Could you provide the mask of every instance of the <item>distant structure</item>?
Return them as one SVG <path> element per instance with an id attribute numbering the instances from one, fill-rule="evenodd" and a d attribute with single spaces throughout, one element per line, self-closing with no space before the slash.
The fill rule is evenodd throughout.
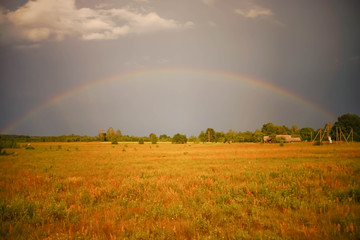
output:
<path id="1" fill-rule="evenodd" d="M 300 137 L 293 137 L 290 135 L 276 135 L 276 138 L 279 139 L 284 139 L 285 143 L 300 142 L 301 142 L 301 141 Z"/>
<path id="2" fill-rule="evenodd" d="M 284 139 L 285 144 L 286 143 L 301 142 L 301 141 L 300 137 L 293 137 L 290 135 L 276 135 L 275 139 Z M 264 136 L 263 140 L 265 144 L 266 143 L 271 143 L 272 141 L 271 137 L 269 136 Z"/>
<path id="3" fill-rule="evenodd" d="M 271 143 L 271 139 L 270 136 L 264 136 L 263 138 L 263 142 L 266 143 Z"/>
<path id="4" fill-rule="evenodd" d="M 313 143 L 316 141 L 323 142 L 323 140 L 324 138 L 326 143 L 327 142 L 331 144 L 334 142 L 336 143 L 340 143 L 347 142 L 345 143 L 353 142 L 353 130 L 354 129 L 350 128 L 350 131 L 347 136 L 344 133 L 344 132 L 341 127 L 335 127 L 335 140 L 332 139 L 330 135 L 331 133 L 332 126 L 330 122 L 329 122 L 325 125 L 324 129 L 319 129 L 312 142 Z"/>

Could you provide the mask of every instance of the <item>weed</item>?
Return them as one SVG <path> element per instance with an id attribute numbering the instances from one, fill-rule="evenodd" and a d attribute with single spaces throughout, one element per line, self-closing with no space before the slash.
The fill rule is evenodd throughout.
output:
<path id="1" fill-rule="evenodd" d="M 22 199 L 17 199 L 17 200 L 10 202 L 12 203 L 1 202 L 0 205 L 0 217 L 2 221 L 6 221 L 10 220 L 21 221 L 25 219 L 33 219 L 36 213 L 36 210 L 38 207 L 35 203 L 26 201 Z"/>
<path id="2" fill-rule="evenodd" d="M 54 200 L 51 204 L 46 207 L 46 210 L 49 216 L 55 221 L 63 220 L 67 218 L 68 216 L 68 212 L 66 208 L 66 204 L 65 203 L 61 201 L 60 203 L 55 203 Z"/>

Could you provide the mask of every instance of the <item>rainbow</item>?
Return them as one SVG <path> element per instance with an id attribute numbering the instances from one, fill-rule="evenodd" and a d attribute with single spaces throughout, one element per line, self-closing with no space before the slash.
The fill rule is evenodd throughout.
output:
<path id="1" fill-rule="evenodd" d="M 115 81 L 123 80 L 134 77 L 145 77 L 152 74 L 175 74 L 186 73 L 206 75 L 238 81 L 246 82 L 252 85 L 257 86 L 276 93 L 288 98 L 292 99 L 323 114 L 328 118 L 332 120 L 336 119 L 335 115 L 324 108 L 309 100 L 289 90 L 282 87 L 262 80 L 247 76 L 226 72 L 214 70 L 195 68 L 161 68 L 157 69 L 145 69 L 138 71 L 127 72 L 114 75 L 101 79 L 89 82 L 61 93 L 51 98 L 30 110 L 14 121 L 5 126 L 0 132 L 6 134 L 28 119 L 32 117 L 44 109 L 49 107 L 54 104 L 77 93 L 86 89 L 93 88 L 97 86 Z"/>

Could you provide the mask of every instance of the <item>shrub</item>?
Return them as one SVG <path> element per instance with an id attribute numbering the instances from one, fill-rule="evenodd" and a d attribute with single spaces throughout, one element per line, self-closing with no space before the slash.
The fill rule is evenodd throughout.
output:
<path id="1" fill-rule="evenodd" d="M 179 144 L 183 144 L 187 143 L 187 139 L 186 135 L 183 135 L 179 133 L 178 133 L 174 135 L 172 139 L 172 143 Z"/>
<path id="2" fill-rule="evenodd" d="M 117 140 L 114 140 L 110 143 L 113 144 L 118 144 Z"/>
<path id="3" fill-rule="evenodd" d="M 151 133 L 149 137 L 152 144 L 156 144 L 158 140 L 157 136 L 153 133 Z"/>
<path id="4" fill-rule="evenodd" d="M 52 217 L 55 221 L 66 219 L 66 218 L 68 215 L 67 209 L 66 208 L 66 204 L 63 202 L 61 202 L 57 204 L 54 202 L 52 202 L 50 206 L 49 204 L 46 208 L 47 212 L 51 218 Z"/>
<path id="5" fill-rule="evenodd" d="M 144 139 L 142 138 L 140 138 L 138 143 L 140 144 L 144 144 Z"/>

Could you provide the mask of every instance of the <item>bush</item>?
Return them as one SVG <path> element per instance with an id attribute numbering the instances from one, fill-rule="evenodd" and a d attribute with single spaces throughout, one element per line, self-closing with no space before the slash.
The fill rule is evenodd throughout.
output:
<path id="1" fill-rule="evenodd" d="M 179 144 L 183 144 L 187 143 L 187 139 L 186 135 L 183 135 L 179 133 L 178 133 L 174 135 L 172 139 L 172 143 Z"/>
<path id="2" fill-rule="evenodd" d="M 157 138 L 152 138 L 151 141 L 152 144 L 157 144 Z"/>
<path id="3" fill-rule="evenodd" d="M 140 138 L 138 142 L 140 144 L 144 144 L 144 139 L 142 138 Z"/>
<path id="4" fill-rule="evenodd" d="M 113 144 L 118 144 L 117 140 L 114 140 L 110 143 Z"/>
<path id="5" fill-rule="evenodd" d="M 152 144 L 157 144 L 158 139 L 156 135 L 157 134 L 151 133 L 149 137 Z"/>

